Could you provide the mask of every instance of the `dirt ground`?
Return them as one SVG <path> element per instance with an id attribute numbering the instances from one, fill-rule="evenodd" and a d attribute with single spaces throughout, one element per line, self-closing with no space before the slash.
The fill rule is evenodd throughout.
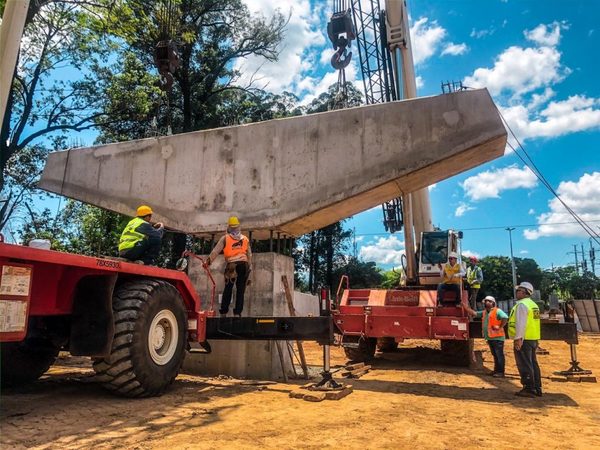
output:
<path id="1" fill-rule="evenodd" d="M 38 383 L 26 389 L 4 392 L 0 400 L 0 444 L 3 449 L 37 448 L 68 448 L 181 449 L 202 448 L 245 449 L 249 448 L 276 449 L 364 448 L 467 449 L 473 448 L 582 449 L 600 448 L 600 384 L 550 381 L 551 372 L 568 368 L 569 346 L 560 342 L 543 342 L 550 355 L 539 356 L 545 393 L 543 398 L 525 399 L 513 396 L 519 384 L 512 354 L 507 351 L 507 379 L 489 377 L 491 357 L 483 341 L 477 341 L 476 349 L 483 350 L 484 366 L 476 370 L 450 367 L 442 363 L 439 352 L 422 346 L 435 344 L 415 341 L 402 345 L 397 352 L 377 355 L 371 371 L 358 380 L 342 380 L 354 386 L 354 392 L 343 400 L 314 403 L 290 398 L 288 393 L 306 381 L 300 380 L 263 386 L 240 384 L 239 380 L 180 375 L 171 389 L 162 397 L 136 400 L 114 397 L 92 382 L 92 371 L 88 361 L 82 358 L 61 357 L 57 363 Z M 590 369 L 600 378 L 600 335 L 583 337 L 577 352 L 583 368 Z M 320 365 L 321 351 L 316 344 L 305 344 L 310 364 Z M 346 360 L 341 350 L 334 348 L 332 365 L 343 365 Z"/>

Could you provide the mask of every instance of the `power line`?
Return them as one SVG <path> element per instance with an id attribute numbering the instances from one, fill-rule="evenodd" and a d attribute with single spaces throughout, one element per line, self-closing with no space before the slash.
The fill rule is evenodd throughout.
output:
<path id="1" fill-rule="evenodd" d="M 536 165 L 516 136 L 512 129 L 498 108 L 497 108 L 499 115 L 506 126 L 517 143 L 519 148 L 525 156 L 522 156 L 518 150 L 509 142 L 507 140 L 507 144 L 519 158 L 532 172 L 542 183 L 559 201 L 576 221 L 584 230 L 596 243 L 600 244 L 600 236 L 572 209 L 565 202 L 544 176 L 541 171 Z"/>

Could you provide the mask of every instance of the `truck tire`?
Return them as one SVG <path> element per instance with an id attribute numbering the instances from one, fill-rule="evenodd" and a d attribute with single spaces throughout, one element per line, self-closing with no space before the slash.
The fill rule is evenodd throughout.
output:
<path id="1" fill-rule="evenodd" d="M 365 338 L 367 339 L 361 337 L 358 342 L 358 348 L 350 347 L 344 347 L 344 349 L 346 356 L 350 361 L 359 362 L 366 362 L 374 358 L 377 342 L 377 338 Z"/>
<path id="2" fill-rule="evenodd" d="M 441 340 L 441 350 L 444 356 L 444 360 L 449 364 L 462 367 L 469 367 L 473 359 L 473 339 L 466 340 Z"/>
<path id="3" fill-rule="evenodd" d="M 60 349 L 47 339 L 41 338 L 27 338 L 21 342 L 2 342 L 0 347 L 1 355 L 0 378 L 2 387 L 11 387 L 29 384 L 37 380 L 41 375 L 45 373 L 54 362 Z"/>
<path id="4" fill-rule="evenodd" d="M 395 340 L 394 338 L 388 337 L 384 337 L 382 338 L 378 338 L 377 341 L 377 350 L 381 352 L 393 352 L 398 348 L 398 344 Z"/>
<path id="5" fill-rule="evenodd" d="M 125 283 L 117 288 L 113 297 L 113 307 L 115 329 L 110 356 L 95 360 L 93 365 L 97 379 L 106 388 L 118 394 L 128 397 L 147 397 L 161 395 L 177 376 L 183 361 L 186 341 L 187 316 L 183 301 L 179 293 L 171 284 L 160 280 L 144 279 Z"/>

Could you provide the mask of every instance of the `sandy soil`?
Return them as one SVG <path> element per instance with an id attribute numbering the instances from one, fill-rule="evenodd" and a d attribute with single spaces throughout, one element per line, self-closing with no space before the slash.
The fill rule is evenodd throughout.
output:
<path id="1" fill-rule="evenodd" d="M 484 342 L 478 342 L 476 348 L 483 351 L 484 367 L 474 370 L 449 367 L 442 363 L 437 351 L 422 347 L 427 342 L 413 342 L 402 346 L 397 352 L 377 356 L 371 371 L 358 380 L 343 380 L 354 385 L 354 392 L 343 400 L 314 403 L 289 398 L 288 394 L 305 380 L 265 386 L 241 385 L 239 380 L 180 375 L 168 393 L 159 398 L 133 400 L 114 397 L 92 382 L 90 365 L 85 358 L 62 357 L 46 376 L 32 387 L 2 393 L 0 419 L 2 448 L 114 448 L 137 449 L 208 448 L 242 449 L 251 448 L 364 448 L 467 449 L 472 448 L 585 449 L 600 448 L 600 384 L 549 381 L 552 371 L 568 368 L 568 345 L 558 342 L 543 342 L 550 355 L 539 357 L 544 379 L 545 397 L 536 399 L 522 399 L 512 395 L 518 388 L 517 373 L 512 356 L 508 355 L 508 378 L 499 380 L 488 376 L 491 359 Z M 600 378 L 600 336 L 584 336 L 578 350 L 582 366 L 593 371 Z M 310 363 L 320 364 L 320 347 L 305 343 Z M 345 360 L 342 350 L 334 349 L 332 365 L 343 364 Z"/>

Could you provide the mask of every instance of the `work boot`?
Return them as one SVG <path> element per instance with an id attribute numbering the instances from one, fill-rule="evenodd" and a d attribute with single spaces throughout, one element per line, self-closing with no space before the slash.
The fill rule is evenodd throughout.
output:
<path id="1" fill-rule="evenodd" d="M 542 397 L 543 395 L 541 388 L 537 389 L 536 388 L 535 395 L 538 397 Z"/>
<path id="2" fill-rule="evenodd" d="M 494 372 L 493 374 L 492 372 L 492 377 L 499 378 L 504 378 L 506 374 L 498 372 Z"/>
<path id="3" fill-rule="evenodd" d="M 236 314 L 238 313 L 234 314 L 234 317 L 239 318 L 241 318 L 241 314 Z"/>
<path id="4" fill-rule="evenodd" d="M 536 393 L 526 389 L 522 389 L 522 390 L 515 393 L 516 396 L 528 398 L 534 398 L 536 397 Z"/>

